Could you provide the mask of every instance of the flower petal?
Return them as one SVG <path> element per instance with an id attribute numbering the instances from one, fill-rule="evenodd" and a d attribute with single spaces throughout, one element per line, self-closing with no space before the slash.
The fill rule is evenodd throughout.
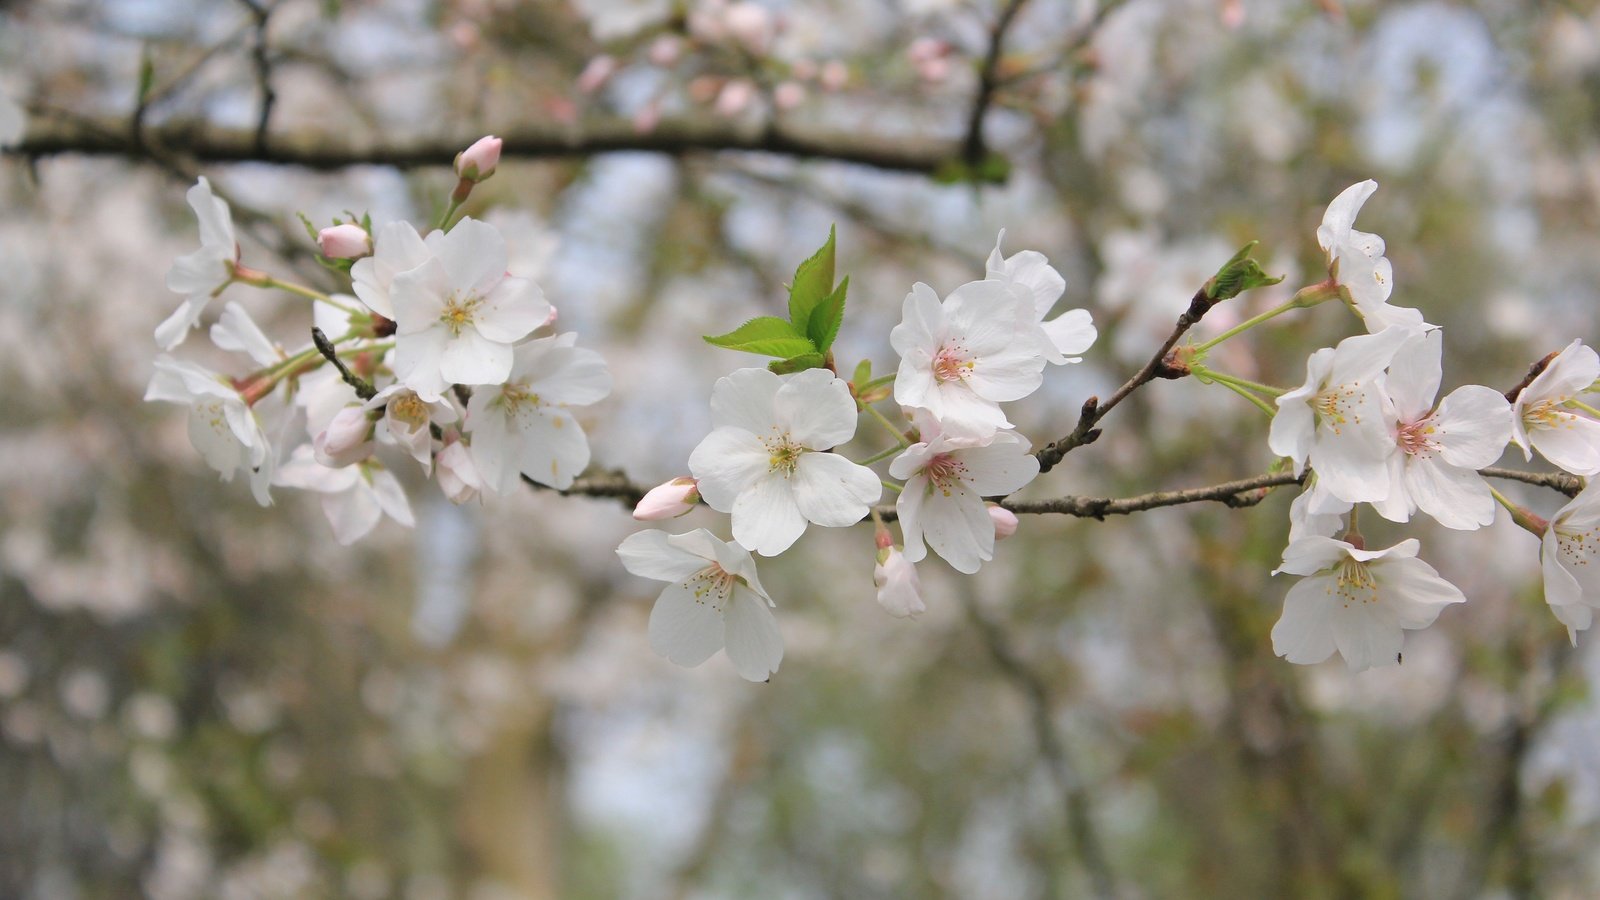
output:
<path id="1" fill-rule="evenodd" d="M 623 540 L 616 551 L 626 571 L 641 577 L 668 582 L 684 582 L 708 566 L 708 559 L 674 543 L 669 538 L 683 538 L 697 533 L 693 532 L 682 535 L 670 535 L 662 530 L 653 529 L 634 533 Z M 711 536 L 703 529 L 698 529 L 706 538 Z"/>
<path id="2" fill-rule="evenodd" d="M 825 369 L 811 369 L 789 376 L 774 395 L 774 420 L 780 429 L 789 432 L 793 440 L 812 450 L 825 450 L 847 442 L 854 435 L 859 414 L 846 383 Z"/>
<path id="3" fill-rule="evenodd" d="M 699 597 L 686 583 L 672 583 L 661 592 L 650 614 L 648 625 L 649 642 L 653 651 L 680 666 L 693 667 L 701 664 L 724 645 L 724 617 L 717 609 Z"/>
<path id="4" fill-rule="evenodd" d="M 1319 663 L 1331 656 L 1336 648 L 1333 638 L 1332 618 L 1336 608 L 1332 592 L 1334 578 L 1330 576 L 1307 577 L 1292 586 L 1285 597 L 1283 610 L 1271 633 L 1274 653 L 1292 663 L 1306 665 Z"/>
<path id="5" fill-rule="evenodd" d="M 807 520 L 826 527 L 844 527 L 854 524 L 866 516 L 872 503 L 878 500 L 882 492 L 882 484 L 874 472 L 837 454 L 821 452 L 805 452 L 798 459 L 792 481 L 797 508 Z"/>
<path id="6" fill-rule="evenodd" d="M 768 473 L 755 479 L 733 502 L 731 511 L 733 536 L 738 543 L 756 553 L 766 556 L 776 555 L 788 549 L 806 529 L 807 521 L 796 505 L 795 493 L 789 479 L 778 473 Z"/>
<path id="7" fill-rule="evenodd" d="M 740 586 L 735 586 L 732 599 L 724 614 L 724 637 L 727 655 L 742 678 L 755 682 L 766 681 L 778 669 L 784 650 L 782 637 L 773 612 L 764 599 Z"/>
<path id="8" fill-rule="evenodd" d="M 737 427 L 718 427 L 706 436 L 690 454 L 688 464 L 702 498 L 714 509 L 720 512 L 731 512 L 738 497 L 758 479 L 772 470 L 769 450 L 754 434 Z"/>

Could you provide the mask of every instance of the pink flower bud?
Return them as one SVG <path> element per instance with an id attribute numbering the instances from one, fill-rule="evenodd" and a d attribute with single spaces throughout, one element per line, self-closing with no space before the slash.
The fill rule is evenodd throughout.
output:
<path id="1" fill-rule="evenodd" d="M 372 437 L 373 423 L 366 410 L 358 406 L 350 406 L 340 410 L 323 430 L 312 440 L 315 459 L 324 466 L 339 468 L 351 465 L 369 457 L 373 451 Z"/>
<path id="2" fill-rule="evenodd" d="M 585 94 L 593 94 L 606 84 L 619 68 L 617 61 L 613 56 L 603 54 L 594 57 L 588 62 L 577 78 L 576 86 L 579 91 Z"/>
<path id="3" fill-rule="evenodd" d="M 879 560 L 874 570 L 874 581 L 877 588 L 877 600 L 887 613 L 897 617 L 913 617 L 925 611 L 926 607 L 920 595 L 920 582 L 913 564 L 907 560 L 899 549 L 891 547 L 879 552 Z"/>
<path id="4" fill-rule="evenodd" d="M 771 12 L 762 5 L 746 0 L 732 4 L 723 15 L 723 23 L 728 33 L 753 55 L 759 56 L 765 54 L 775 33 L 775 25 Z"/>
<path id="5" fill-rule="evenodd" d="M 640 521 L 652 521 L 678 517 L 687 514 L 699 503 L 700 498 L 695 479 L 688 477 L 677 477 L 652 489 L 640 500 L 633 513 L 633 517 Z"/>
<path id="6" fill-rule="evenodd" d="M 994 526 L 996 539 L 1004 539 L 1014 535 L 1017 530 L 1019 522 L 1018 518 L 1013 512 L 995 505 L 989 505 L 987 509 Z"/>
<path id="7" fill-rule="evenodd" d="M 773 94 L 773 103 L 780 110 L 791 110 L 802 104 L 806 97 L 805 87 L 794 81 L 784 81 L 775 88 Z"/>
<path id="8" fill-rule="evenodd" d="M 718 114 L 729 117 L 738 115 L 749 107 L 755 96 L 756 89 L 752 81 L 737 79 L 725 84 L 716 99 L 714 109 Z"/>
<path id="9" fill-rule="evenodd" d="M 442 491 L 449 500 L 458 505 L 476 497 L 484 486 L 466 445 L 457 440 L 451 440 L 436 456 L 436 476 Z"/>
<path id="10" fill-rule="evenodd" d="M 948 78 L 952 68 L 950 60 L 942 57 L 920 61 L 914 64 L 919 78 L 927 84 L 940 84 Z"/>
<path id="11" fill-rule="evenodd" d="M 845 63 L 839 60 L 830 60 L 823 65 L 820 71 L 819 78 L 820 83 L 825 91 L 834 92 L 841 90 L 849 81 L 849 70 Z"/>
<path id="12" fill-rule="evenodd" d="M 674 35 L 660 35 L 650 45 L 647 52 L 647 58 L 654 65 L 664 68 L 671 67 L 681 58 L 682 48 L 682 40 Z"/>
<path id="13" fill-rule="evenodd" d="M 503 143 L 500 138 L 490 135 L 479 139 L 458 155 L 455 161 L 455 171 L 461 179 L 473 182 L 483 181 L 493 175 L 500 159 Z"/>
<path id="14" fill-rule="evenodd" d="M 371 255 L 373 249 L 372 238 L 365 229 L 355 223 L 345 223 L 321 229 L 318 234 L 318 246 L 322 255 L 330 259 L 356 259 Z"/>

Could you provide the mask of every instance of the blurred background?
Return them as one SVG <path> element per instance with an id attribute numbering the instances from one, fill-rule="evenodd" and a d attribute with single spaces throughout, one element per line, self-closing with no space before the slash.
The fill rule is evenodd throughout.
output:
<path id="1" fill-rule="evenodd" d="M 315 497 L 284 489 L 262 510 L 242 483 L 222 484 L 188 443 L 182 410 L 140 401 L 156 351 L 150 332 L 178 303 L 163 283 L 170 261 L 198 245 L 183 191 L 203 173 L 233 202 L 246 263 L 335 290 L 295 214 L 323 223 L 347 210 L 426 223 L 451 187 L 450 156 L 482 133 L 509 135 L 507 159 L 467 209 L 507 233 L 517 273 L 537 277 L 581 343 L 603 351 L 617 380 L 613 397 L 582 412 L 598 462 L 649 485 L 678 474 L 708 425 L 711 383 L 752 359 L 698 341 L 782 305 L 784 280 L 836 222 L 851 306 L 835 352 L 893 370 L 887 334 L 915 280 L 944 291 L 977 277 L 1001 227 L 1009 250 L 1041 249 L 1068 279 L 1064 307 L 1090 308 L 1102 335 L 1083 365 L 1056 369 L 1012 417 L 1037 445 L 1069 432 L 1087 395 L 1106 394 L 1147 358 L 1205 278 L 1246 240 L 1285 282 L 1215 309 L 1200 333 L 1215 333 L 1325 275 L 1314 231 L 1330 198 L 1368 176 L 1382 185 L 1357 224 L 1387 238 L 1400 303 L 1446 328 L 1445 390 L 1472 381 L 1509 389 L 1540 356 L 1594 332 L 1600 293 L 1600 14 L 1593 3 L 1198 0 L 835 0 L 726 5 L 701 0 L 132 0 L 0 2 L 0 90 L 31 111 L 27 138 L 0 166 L 0 897 L 473 898 L 1589 897 L 1600 892 L 1600 656 L 1590 633 L 1573 648 L 1541 599 L 1536 540 L 1504 520 L 1477 534 L 1363 522 L 1375 547 L 1406 537 L 1470 599 L 1407 640 L 1403 665 L 1352 675 L 1340 660 L 1299 668 L 1274 658 L 1268 634 L 1290 582 L 1270 577 L 1286 539 L 1288 491 L 1250 510 L 1190 506 L 1106 521 L 1030 516 L 977 577 L 922 563 L 926 614 L 893 620 L 874 603 L 872 529 L 811 529 L 792 552 L 761 564 L 788 647 L 770 684 L 744 683 L 722 656 L 685 671 L 651 654 L 644 625 L 659 585 L 625 574 L 612 549 L 638 526 L 624 503 L 535 492 L 456 507 L 405 466 L 416 529 L 385 523 L 355 548 L 336 546 Z M 1118 496 L 1255 475 L 1272 463 L 1260 413 L 1218 386 L 1155 382 L 1105 420 L 1105 433 L 1024 494 Z M 1267 383 L 1299 384 L 1308 352 L 1360 329 L 1348 312 L 1328 304 L 1227 343 L 1221 367 Z M 228 291 L 288 346 L 305 343 L 304 303 L 237 286 Z M 1505 490 L 1548 516 L 1564 498 L 1515 484 Z M 726 531 L 726 519 L 704 509 L 673 525 Z M 197 337 L 179 355 L 234 366 Z"/>

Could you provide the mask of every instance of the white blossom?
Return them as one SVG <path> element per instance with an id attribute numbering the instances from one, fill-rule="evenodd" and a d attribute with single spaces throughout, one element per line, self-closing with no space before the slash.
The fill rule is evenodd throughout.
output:
<path id="1" fill-rule="evenodd" d="M 590 462 L 590 451 L 584 431 L 567 408 L 596 403 L 610 393 L 612 381 L 602 356 L 591 350 L 575 347 L 576 333 L 531 340 L 516 347 L 509 376 L 504 384 L 476 389 L 470 399 L 465 427 L 470 434 L 472 459 L 487 488 L 502 493 L 511 491 L 521 475 L 557 489 L 567 489 Z"/>
<path id="2" fill-rule="evenodd" d="M 383 413 L 377 431 L 379 438 L 397 445 L 408 452 L 423 468 L 424 472 L 431 472 L 433 463 L 433 444 L 432 425 L 453 425 L 459 418 L 455 406 L 447 399 L 429 401 L 403 385 L 396 383 L 378 391 L 362 408 L 368 411 L 382 409 Z"/>
<path id="3" fill-rule="evenodd" d="M 924 558 L 928 545 L 961 573 L 976 573 L 983 562 L 992 559 L 997 530 L 983 497 L 1008 495 L 1030 482 L 1039 472 L 1039 461 L 1028 453 L 1028 441 L 1012 432 L 996 432 L 985 445 L 944 435 L 923 420 L 923 441 L 913 445 L 891 462 L 890 475 L 906 481 L 895 505 L 904 535 L 906 558 L 914 563 Z"/>
<path id="4" fill-rule="evenodd" d="M 189 407 L 188 431 L 192 443 L 211 467 L 220 473 L 224 481 L 230 481 L 240 471 L 249 472 L 252 493 L 262 506 L 271 505 L 269 489 L 274 459 L 269 441 L 258 415 L 226 378 L 199 365 L 162 355 L 155 362 L 153 375 L 144 398 L 148 401 L 172 402 Z"/>
<path id="5" fill-rule="evenodd" d="M 403 526 L 413 527 L 414 521 L 405 493 L 394 475 L 373 461 L 337 468 L 325 467 L 315 459 L 311 447 L 303 445 L 296 448 L 274 477 L 275 484 L 319 493 L 323 510 L 334 531 L 336 539 L 341 545 L 350 545 L 371 532 L 385 514 Z"/>
<path id="6" fill-rule="evenodd" d="M 1481 385 L 1465 385 L 1452 392 L 1435 407 L 1433 402 L 1441 380 L 1442 331 L 1438 329 L 1415 335 L 1400 347 L 1390 366 L 1385 382 L 1392 415 L 1388 423 L 1398 451 L 1389 457 L 1390 493 L 1372 505 L 1390 521 L 1405 522 L 1419 508 L 1447 527 L 1470 531 L 1493 522 L 1497 507 L 1490 488 L 1477 470 L 1498 461 L 1511 434 L 1510 405 L 1499 392 Z"/>
<path id="7" fill-rule="evenodd" d="M 651 649 L 677 665 L 696 667 L 722 648 L 742 678 L 752 681 L 765 681 L 777 670 L 783 655 L 783 643 L 772 608 L 774 604 L 759 582 L 754 561 L 745 548 L 719 540 L 703 528 L 674 536 L 655 529 L 630 535 L 616 550 L 626 569 L 637 576 L 668 582 L 651 611 L 648 628 Z"/>
<path id="8" fill-rule="evenodd" d="M 1081 362 L 1081 355 L 1092 346 L 1097 337 L 1097 331 L 1087 310 L 1079 309 L 1068 310 L 1050 321 L 1044 320 L 1065 290 L 1065 280 L 1042 253 L 1029 249 L 1004 258 L 1001 249 L 1005 234 L 1003 228 L 999 233 L 995 247 L 988 258 L 986 279 L 1007 284 L 1026 295 L 1033 310 L 1040 350 L 1047 362 L 1057 364 Z"/>
<path id="9" fill-rule="evenodd" d="M 423 239 L 407 221 L 394 221 L 383 226 L 377 233 L 371 255 L 356 261 L 351 269 L 353 288 L 358 298 L 372 311 L 389 319 L 396 319 L 391 294 L 395 276 L 418 267 L 432 255 Z"/>
<path id="10" fill-rule="evenodd" d="M 874 571 L 874 582 L 877 589 L 877 600 L 881 607 L 891 615 L 899 618 L 914 617 L 925 611 L 926 607 L 921 595 L 920 582 L 913 563 L 898 549 L 892 546 L 880 549 Z"/>
<path id="11" fill-rule="evenodd" d="M 1352 502 L 1369 502 L 1383 499 L 1389 492 L 1388 457 L 1398 450 L 1386 427 L 1383 405 L 1383 374 L 1397 350 L 1415 330 L 1397 326 L 1376 334 L 1348 337 L 1333 348 L 1318 349 L 1308 359 L 1306 384 L 1277 397 L 1278 411 L 1270 425 L 1269 444 L 1274 453 L 1293 459 L 1297 475 L 1309 464 L 1316 470 L 1321 485 L 1335 497 Z"/>
<path id="12" fill-rule="evenodd" d="M 1600 474 L 1600 423 L 1565 406 L 1579 394 L 1585 392 L 1600 378 L 1600 356 L 1580 340 L 1575 340 L 1549 361 L 1546 367 L 1518 395 L 1512 409 L 1512 438 L 1530 460 L 1535 449 L 1552 463 L 1566 471 L 1585 476 Z"/>
<path id="13" fill-rule="evenodd" d="M 1000 281 L 976 281 L 960 286 L 941 304 L 933 288 L 918 282 L 904 300 L 902 322 L 891 331 L 891 344 L 901 357 L 894 388 L 895 400 L 903 406 L 927 410 L 942 423 L 944 431 L 980 439 L 1011 425 L 997 404 L 1023 398 L 1039 388 L 1046 359 L 1035 336 L 1037 324 L 1033 303 L 1025 294 Z"/>
<path id="14" fill-rule="evenodd" d="M 461 221 L 447 234 L 428 240 L 429 258 L 415 268 L 395 275 L 391 290 L 397 328 L 393 368 L 397 378 L 426 399 L 437 399 L 451 384 L 480 385 L 504 383 L 512 371 L 514 345 L 547 320 L 552 309 L 534 281 L 507 275 L 507 246 L 495 227 L 469 218 Z"/>
<path id="15" fill-rule="evenodd" d="M 201 176 L 197 184 L 188 190 L 186 197 L 198 220 L 201 245 L 199 249 L 176 260 L 167 274 L 167 285 L 170 290 L 185 296 L 183 303 L 156 328 L 155 339 L 162 349 L 170 350 L 182 343 L 190 330 L 197 324 L 207 303 L 232 281 L 238 256 L 238 248 L 228 203 L 214 195 L 207 179 Z"/>
<path id="16" fill-rule="evenodd" d="M 1368 551 L 1331 537 L 1311 536 L 1289 544 L 1278 572 L 1306 576 L 1288 591 L 1282 615 L 1271 631 L 1274 652 L 1295 664 L 1314 664 L 1327 659 L 1336 649 L 1353 671 L 1397 663 L 1403 642 L 1403 629 L 1419 629 L 1431 625 L 1445 606 L 1466 601 L 1461 591 L 1440 577 L 1430 565 L 1416 558 L 1420 542 L 1411 538 L 1384 550 Z"/>
<path id="17" fill-rule="evenodd" d="M 714 430 L 690 453 L 689 466 L 705 502 L 718 511 L 731 513 L 733 536 L 738 543 L 761 555 L 773 556 L 789 548 L 811 522 L 828 527 L 844 527 L 861 520 L 881 494 L 882 485 L 873 471 L 827 450 L 850 440 L 856 430 L 857 408 L 846 384 L 826 369 L 812 369 L 781 377 L 765 369 L 745 368 L 717 380 L 711 401 Z"/>
<path id="18" fill-rule="evenodd" d="M 1600 608 L 1600 488 L 1591 483 L 1555 514 L 1541 538 L 1541 554 L 1545 599 L 1556 616 L 1568 629 L 1571 640 L 1576 644 L 1576 633 L 1590 628 L 1595 608 Z"/>
<path id="19" fill-rule="evenodd" d="M 1370 332 L 1376 333 L 1395 325 L 1415 327 L 1424 325 L 1422 313 L 1416 309 L 1390 306 L 1387 302 L 1392 292 L 1392 266 L 1385 256 L 1385 242 L 1381 237 L 1353 229 L 1353 223 L 1360 209 L 1377 189 L 1376 181 L 1368 180 L 1352 186 L 1340 193 L 1328 207 L 1317 233 L 1318 243 L 1326 253 L 1331 277 L 1347 289 L 1355 308 Z"/>

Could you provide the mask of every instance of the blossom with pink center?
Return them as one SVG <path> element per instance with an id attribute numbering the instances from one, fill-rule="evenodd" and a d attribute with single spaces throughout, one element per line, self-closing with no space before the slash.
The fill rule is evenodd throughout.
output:
<path id="1" fill-rule="evenodd" d="M 953 438 L 940 432 L 934 423 L 921 419 L 924 440 L 910 447 L 891 462 L 890 475 L 906 481 L 895 506 L 904 533 L 906 558 L 912 562 L 923 560 L 928 545 L 957 570 L 969 574 L 977 572 L 983 562 L 992 559 L 997 528 L 983 498 L 1008 495 L 1030 482 L 1039 472 L 1039 461 L 1028 452 L 1028 441 L 1012 432 L 997 432 L 984 444 Z"/>
<path id="2" fill-rule="evenodd" d="M 895 400 L 903 406 L 927 411 L 938 420 L 946 433 L 981 440 L 1010 425 L 998 403 L 1024 398 L 1040 386 L 1046 360 L 1034 335 L 1038 326 L 1032 300 L 1006 283 L 985 280 L 968 283 L 954 290 L 942 304 L 932 288 L 919 282 L 904 301 L 902 322 L 891 331 L 891 343 L 901 357 L 894 388 Z"/>
<path id="3" fill-rule="evenodd" d="M 1588 391 L 1600 376 L 1600 356 L 1580 340 L 1575 340 L 1548 362 L 1545 368 L 1518 395 L 1512 409 L 1512 438 L 1530 460 L 1535 449 L 1552 463 L 1566 471 L 1585 476 L 1600 474 L 1600 422 L 1576 412 L 1569 405 L 1580 394 Z"/>
<path id="4" fill-rule="evenodd" d="M 1035 334 L 1040 351 L 1048 362 L 1057 364 L 1081 362 L 1081 355 L 1092 346 L 1098 336 L 1088 310 L 1078 309 L 1068 310 L 1053 319 L 1044 320 L 1065 290 L 1065 280 L 1049 263 L 1045 256 L 1037 251 L 1027 250 L 1005 257 L 1000 249 L 1006 233 L 1003 228 L 987 261 L 987 279 L 1007 284 L 1027 298 L 1032 307 L 1036 323 Z"/>
<path id="5" fill-rule="evenodd" d="M 697 666 L 723 649 L 741 677 L 751 681 L 765 681 L 777 670 L 783 655 L 783 641 L 772 609 L 774 605 L 759 581 L 751 553 L 740 546 L 719 540 L 704 528 L 673 536 L 656 529 L 632 534 L 616 550 L 627 571 L 639 576 L 669 583 L 658 597 L 649 619 L 648 632 L 652 650 L 675 664 L 687 667 Z"/>
<path id="6" fill-rule="evenodd" d="M 454 424 L 459 418 L 456 407 L 446 398 L 430 401 L 399 383 L 383 388 L 361 407 L 368 412 L 381 409 L 383 413 L 377 424 L 376 435 L 405 449 L 423 468 L 424 472 L 431 472 L 433 463 L 433 426 Z"/>
<path id="7" fill-rule="evenodd" d="M 1490 488 L 1476 470 L 1498 461 L 1510 437 L 1512 425 L 1509 402 L 1498 391 L 1479 385 L 1462 386 L 1434 405 L 1441 377 L 1442 330 L 1413 335 L 1396 353 L 1384 382 L 1392 417 L 1390 424 L 1398 452 L 1389 456 L 1390 493 L 1372 506 L 1390 521 L 1406 522 L 1417 508 L 1451 529 L 1472 530 L 1492 523 L 1497 508 Z"/>

